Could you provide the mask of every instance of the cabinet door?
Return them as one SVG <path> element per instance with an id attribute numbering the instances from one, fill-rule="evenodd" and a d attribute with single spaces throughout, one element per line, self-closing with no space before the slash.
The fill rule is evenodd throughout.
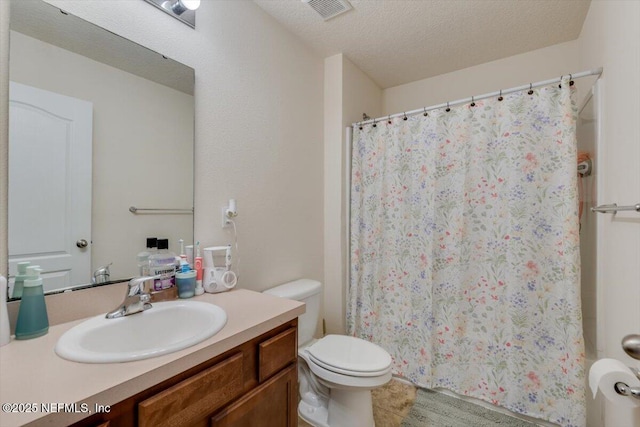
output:
<path id="1" fill-rule="evenodd" d="M 211 419 L 211 427 L 297 427 L 297 403 L 298 399 L 297 378 L 297 365 L 293 364 L 288 367 L 243 397 L 235 403 L 224 409 Z"/>
<path id="2" fill-rule="evenodd" d="M 205 426 L 209 415 L 241 394 L 242 390 L 243 354 L 239 353 L 143 401 L 138 404 L 138 427 L 189 427 L 200 424 Z"/>
<path id="3" fill-rule="evenodd" d="M 297 328 L 291 328 L 263 342 L 258 345 L 258 381 L 261 383 L 291 363 L 297 360 Z"/>

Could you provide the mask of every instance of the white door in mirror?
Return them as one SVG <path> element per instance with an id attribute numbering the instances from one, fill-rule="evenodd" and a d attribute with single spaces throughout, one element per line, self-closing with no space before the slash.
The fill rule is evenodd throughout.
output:
<path id="1" fill-rule="evenodd" d="M 73 284 L 81 283 L 91 276 L 91 244 L 92 132 L 93 107 L 92 103 L 25 85 L 11 82 L 10 86 L 9 143 L 9 213 L 9 271 L 11 276 L 15 275 L 18 261 L 30 261 L 32 265 L 39 265 L 43 271 L 44 290 L 65 288 Z"/>

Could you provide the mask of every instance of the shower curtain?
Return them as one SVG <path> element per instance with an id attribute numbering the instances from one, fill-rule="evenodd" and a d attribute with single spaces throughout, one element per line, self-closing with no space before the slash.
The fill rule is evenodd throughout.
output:
<path id="1" fill-rule="evenodd" d="M 442 387 L 524 414 L 568 426 L 585 426 L 584 346 L 582 336 L 579 278 L 578 201 L 576 174 L 576 109 L 569 82 L 505 95 L 503 101 L 495 98 L 418 115 L 354 128 L 352 158 L 350 279 L 347 312 L 347 333 L 378 343 L 392 355 L 394 373 L 426 388 Z"/>

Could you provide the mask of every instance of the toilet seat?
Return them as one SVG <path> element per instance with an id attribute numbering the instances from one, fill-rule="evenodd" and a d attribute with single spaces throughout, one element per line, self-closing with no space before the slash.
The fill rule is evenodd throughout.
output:
<path id="1" fill-rule="evenodd" d="M 391 371 L 391 366 L 384 372 L 380 375 L 372 376 L 364 376 L 356 372 L 351 372 L 353 375 L 339 373 L 324 367 L 318 364 L 310 357 L 310 353 L 306 349 L 298 353 L 305 360 L 311 371 L 316 377 L 320 383 L 332 389 L 336 388 L 349 389 L 372 389 L 383 385 L 390 381 L 392 376 Z"/>
<path id="2" fill-rule="evenodd" d="M 326 369 L 347 375 L 360 376 L 375 376 L 384 374 L 388 371 L 391 365 L 391 357 L 386 351 L 377 345 L 356 337 L 339 335 L 328 335 L 306 348 L 313 361 Z"/>
<path id="3" fill-rule="evenodd" d="M 327 370 L 340 374 L 345 375 L 356 377 L 373 377 L 383 375 L 389 371 L 390 367 L 376 371 L 354 371 L 330 365 L 315 358 L 312 354 L 308 354 L 310 360 L 317 365 L 322 367 Z"/>

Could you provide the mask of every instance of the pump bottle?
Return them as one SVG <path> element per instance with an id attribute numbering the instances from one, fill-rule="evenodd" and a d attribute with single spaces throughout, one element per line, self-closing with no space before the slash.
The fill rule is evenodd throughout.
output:
<path id="1" fill-rule="evenodd" d="M 39 266 L 29 266 L 27 269 L 27 277 L 24 282 L 22 297 L 20 304 L 15 332 L 16 339 L 21 340 L 35 338 L 44 335 L 48 332 L 49 326 L 48 318 L 42 283 L 42 279 L 40 276 L 41 270 Z"/>

